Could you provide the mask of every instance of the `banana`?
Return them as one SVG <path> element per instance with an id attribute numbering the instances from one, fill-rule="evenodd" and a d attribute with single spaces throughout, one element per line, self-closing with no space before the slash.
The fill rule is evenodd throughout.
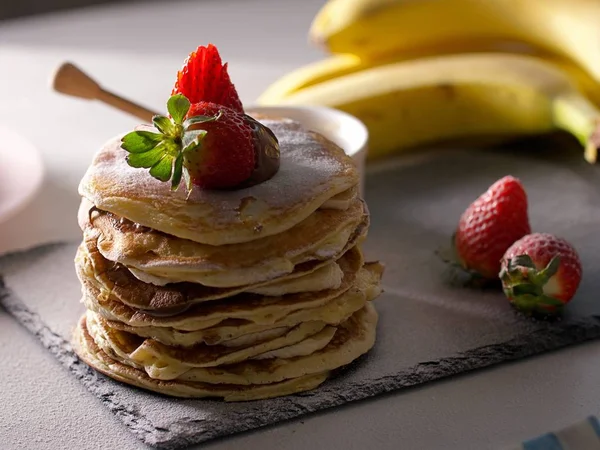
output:
<path id="1" fill-rule="evenodd" d="M 368 64 L 364 64 L 359 57 L 349 54 L 342 54 L 340 55 L 333 55 L 325 59 L 306 65 L 286 74 L 277 80 L 266 89 L 257 99 L 257 103 L 263 105 L 271 105 L 276 104 L 289 95 L 308 87 L 345 75 L 357 72 L 375 66 Z"/>
<path id="2" fill-rule="evenodd" d="M 356 116 L 366 124 L 370 133 L 370 158 L 386 156 L 391 153 L 443 141 L 485 136 L 514 137 L 544 133 L 560 129 L 572 133 L 585 147 L 585 158 L 590 162 L 596 162 L 598 147 L 592 138 L 599 124 L 600 112 L 577 88 L 570 78 L 557 67 L 542 59 L 531 56 L 495 53 L 478 53 L 432 57 L 379 66 L 341 76 L 304 88 L 284 97 L 277 103 L 283 105 L 322 105 L 340 109 Z"/>
<path id="3" fill-rule="evenodd" d="M 336 78 L 387 64 L 422 58 L 463 53 L 484 53 L 488 52 L 515 53 L 540 57 L 557 66 L 575 81 L 579 89 L 598 106 L 600 106 L 600 89 L 598 83 L 579 67 L 574 64 L 529 46 L 516 46 L 496 42 L 487 44 L 473 43 L 460 47 L 448 46 L 441 46 L 431 50 L 431 52 L 407 53 L 395 55 L 388 60 L 369 61 L 352 54 L 337 54 L 299 68 L 285 75 L 270 85 L 257 99 L 257 105 L 276 105 L 287 97 L 301 90 Z"/>
<path id="4" fill-rule="evenodd" d="M 441 44 L 459 46 L 474 42 L 488 42 L 500 40 L 528 44 L 570 61 L 583 69 L 600 85 L 600 1 L 596 0 L 329 0 L 314 19 L 309 32 L 310 40 L 333 53 L 351 53 L 365 60 L 389 60 L 392 55 L 433 49 Z"/>

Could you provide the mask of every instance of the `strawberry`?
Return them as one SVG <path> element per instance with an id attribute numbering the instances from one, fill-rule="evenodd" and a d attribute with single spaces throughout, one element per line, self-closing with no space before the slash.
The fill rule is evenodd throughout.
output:
<path id="1" fill-rule="evenodd" d="M 528 216 L 528 207 L 527 196 L 521 182 L 512 176 L 506 176 L 496 182 L 484 193 L 471 204 L 461 216 L 454 237 L 454 247 L 462 267 L 487 280 L 497 279 L 500 268 L 500 260 L 505 252 L 515 241 L 531 232 Z"/>
<path id="2" fill-rule="evenodd" d="M 192 189 L 192 185 L 207 189 L 225 189 L 244 187 L 264 181 L 274 175 L 279 167 L 279 148 L 277 139 L 271 131 L 249 116 L 227 107 L 209 102 L 201 102 L 191 105 L 188 99 L 180 94 L 176 94 L 167 101 L 167 108 L 171 118 L 159 115 L 153 117 L 153 123 L 159 132 L 137 130 L 127 134 L 121 140 L 121 147 L 128 152 L 127 163 L 134 168 L 148 168 L 150 175 L 161 181 L 171 181 L 171 187 L 174 191 L 179 187 L 181 179 L 185 179 L 188 196 Z"/>
<path id="3" fill-rule="evenodd" d="M 250 123 L 246 120 L 246 116 L 228 108 L 224 108 L 212 103 L 200 102 L 192 105 L 187 117 L 191 118 L 197 116 L 215 116 L 220 113 L 220 117 L 216 120 L 198 123 L 189 127 L 190 130 L 203 130 L 207 132 L 203 138 L 200 146 L 185 155 L 184 166 L 188 169 L 193 184 L 203 188 L 226 188 L 235 187 L 250 177 L 255 165 L 255 151 L 253 135 L 253 130 Z"/>
<path id="4" fill-rule="evenodd" d="M 547 233 L 534 233 L 526 236 L 515 242 L 505 253 L 502 259 L 500 276 L 505 294 L 513 306 L 520 311 L 529 314 L 536 313 L 549 314 L 557 312 L 572 299 L 576 292 L 580 283 L 582 275 L 582 267 L 578 254 L 572 245 L 563 239 Z"/>
<path id="5" fill-rule="evenodd" d="M 192 104 L 200 102 L 210 102 L 228 107 L 240 113 L 244 112 L 242 103 L 235 88 L 228 75 L 227 64 L 223 64 L 217 48 L 210 43 L 207 47 L 200 46 L 188 56 L 183 67 L 178 73 L 176 82 L 172 91 L 172 95 L 181 94 L 187 97 Z"/>

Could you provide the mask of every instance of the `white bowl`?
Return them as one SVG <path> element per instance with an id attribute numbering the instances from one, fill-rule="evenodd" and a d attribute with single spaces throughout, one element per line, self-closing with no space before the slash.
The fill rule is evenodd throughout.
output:
<path id="1" fill-rule="evenodd" d="M 366 156 L 368 149 L 368 131 L 363 122 L 351 115 L 339 110 L 321 106 L 252 106 L 247 109 L 250 115 L 254 113 L 287 118 L 294 120 L 302 124 L 305 128 L 319 133 L 339 146 L 355 161 L 360 177 L 360 195 L 363 196 L 364 180 L 364 168 Z"/>

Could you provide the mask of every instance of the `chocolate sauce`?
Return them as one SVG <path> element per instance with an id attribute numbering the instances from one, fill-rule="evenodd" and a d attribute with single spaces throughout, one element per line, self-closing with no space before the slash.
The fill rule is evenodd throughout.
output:
<path id="1" fill-rule="evenodd" d="M 278 139 L 272 131 L 268 128 L 249 115 L 245 115 L 246 123 L 252 127 L 253 131 L 255 154 L 255 167 L 250 177 L 239 185 L 233 189 L 240 189 L 245 188 L 262 183 L 270 179 L 278 172 L 280 165 L 280 151 Z"/>

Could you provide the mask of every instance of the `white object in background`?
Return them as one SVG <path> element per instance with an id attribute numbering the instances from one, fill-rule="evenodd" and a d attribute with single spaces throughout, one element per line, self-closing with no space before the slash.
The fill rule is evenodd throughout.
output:
<path id="1" fill-rule="evenodd" d="M 27 140 L 15 132 L 0 125 L 0 224 L 13 216 L 29 203 L 40 188 L 43 180 L 44 169 L 41 157 L 36 148 Z"/>
<path id="2" fill-rule="evenodd" d="M 292 119 L 302 124 L 305 128 L 319 133 L 339 146 L 353 159 L 358 169 L 360 177 L 360 196 L 364 195 L 364 171 L 365 161 L 368 149 L 368 131 L 363 122 L 351 115 L 339 110 L 321 106 L 255 106 L 247 108 L 250 115 L 254 113 Z"/>

